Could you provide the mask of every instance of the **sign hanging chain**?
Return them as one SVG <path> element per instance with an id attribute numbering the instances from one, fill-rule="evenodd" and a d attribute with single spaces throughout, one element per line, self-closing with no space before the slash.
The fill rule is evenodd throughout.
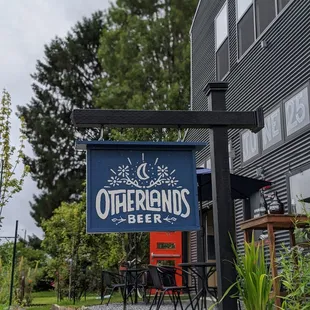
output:
<path id="1" fill-rule="evenodd" d="M 181 142 L 182 137 L 182 133 L 181 128 L 182 127 L 178 126 L 178 138 L 177 142 Z"/>
<path id="2" fill-rule="evenodd" d="M 104 141 L 106 136 L 107 140 L 109 140 L 109 128 L 104 126 L 105 125 L 101 126 L 100 131 L 100 135 L 98 139 L 98 141 Z"/>

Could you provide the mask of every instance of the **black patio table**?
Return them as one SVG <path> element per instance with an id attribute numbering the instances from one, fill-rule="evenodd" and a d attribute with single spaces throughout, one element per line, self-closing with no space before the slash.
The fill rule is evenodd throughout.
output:
<path id="1" fill-rule="evenodd" d="M 127 300 L 130 295 L 135 291 L 135 296 L 134 301 L 136 305 L 138 301 L 138 293 L 139 283 L 138 283 L 142 278 L 143 274 L 148 270 L 145 268 L 131 268 L 129 269 L 124 270 L 125 282 L 126 286 L 125 284 L 123 299 L 123 309 L 125 310 L 127 307 Z"/>
<path id="2" fill-rule="evenodd" d="M 211 275 L 213 275 L 216 270 L 216 263 L 214 262 L 191 262 L 189 263 L 180 263 L 179 266 L 181 267 L 185 267 L 189 268 L 192 272 L 200 278 L 202 282 L 202 286 L 195 297 L 193 298 L 193 302 L 194 308 L 192 309 L 196 309 L 196 308 L 200 309 L 199 305 L 199 301 L 201 297 L 201 309 L 207 309 L 207 299 L 208 291 L 211 296 L 215 297 L 213 292 L 210 291 L 208 284 L 208 279 L 209 279 Z M 197 271 L 201 268 L 202 272 Z M 187 306 L 186 310 L 189 307 Z"/>

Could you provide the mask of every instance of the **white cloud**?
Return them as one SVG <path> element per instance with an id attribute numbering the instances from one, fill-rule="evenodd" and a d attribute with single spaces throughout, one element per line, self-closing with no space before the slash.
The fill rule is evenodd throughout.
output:
<path id="1" fill-rule="evenodd" d="M 104 10 L 108 8 L 110 1 L 106 0 L 13 0 L 9 1 L 0 1 L 0 89 L 6 88 L 11 95 L 13 104 L 15 109 L 17 105 L 23 105 L 29 102 L 32 95 L 30 74 L 35 71 L 36 60 L 44 58 L 44 44 L 48 44 L 56 35 L 62 37 L 71 29 L 77 21 L 81 20 L 83 16 L 89 16 L 94 12 L 98 10 Z M 3 210 L 4 221 L 3 226 L 0 232 L 0 236 L 13 236 L 15 228 L 15 221 L 19 219 L 19 234 L 23 236 L 25 230 L 30 234 L 34 233 L 42 237 L 42 230 L 35 226 L 34 221 L 29 214 L 30 210 L 29 201 L 31 201 L 34 194 L 39 194 L 35 183 L 28 176 L 22 192 L 15 196 Z M 19 133 L 15 116 L 13 122 L 12 139 L 13 143 L 17 145 Z"/>

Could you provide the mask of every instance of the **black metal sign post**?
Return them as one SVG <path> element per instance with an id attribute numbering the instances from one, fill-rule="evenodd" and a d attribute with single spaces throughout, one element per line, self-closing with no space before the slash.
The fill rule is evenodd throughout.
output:
<path id="1" fill-rule="evenodd" d="M 136 127 L 151 128 L 155 127 L 164 128 L 210 128 L 210 145 L 212 164 L 212 191 L 214 216 L 216 263 L 218 286 L 218 296 L 220 300 L 226 290 L 236 279 L 234 269 L 231 263 L 234 257 L 230 241 L 229 232 L 234 237 L 235 227 L 235 218 L 231 198 L 230 176 L 228 158 L 228 137 L 227 130 L 230 128 L 245 128 L 250 129 L 254 132 L 260 131 L 264 126 L 264 119 L 262 107 L 253 112 L 226 112 L 225 93 L 228 87 L 228 83 L 220 82 L 216 82 L 207 84 L 205 91 L 208 97 L 209 105 L 209 111 L 144 111 L 122 110 L 98 110 L 94 109 L 86 110 L 73 110 L 72 117 L 73 124 L 77 127 Z M 219 305 L 219 310 L 237 310 L 237 304 L 236 300 L 228 297 Z"/>
<path id="2" fill-rule="evenodd" d="M 234 209 L 232 205 L 228 147 L 228 132 L 227 127 L 213 127 L 210 131 L 211 170 L 213 206 L 213 211 L 214 231 L 216 262 L 218 295 L 221 298 L 234 281 L 236 277 L 234 268 L 232 264 L 234 254 L 231 245 L 229 234 L 234 238 L 235 232 L 235 218 Z M 225 95 L 228 85 L 223 83 L 218 85 L 206 85 L 205 92 L 208 97 L 208 109 L 214 111 L 226 111 Z M 237 309 L 236 299 L 229 298 L 225 298 L 218 309 Z"/>

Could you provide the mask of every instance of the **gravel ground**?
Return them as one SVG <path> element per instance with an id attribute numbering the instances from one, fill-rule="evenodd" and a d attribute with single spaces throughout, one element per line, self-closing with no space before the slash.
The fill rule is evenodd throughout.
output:
<path id="1" fill-rule="evenodd" d="M 123 304 L 119 303 L 111 303 L 113 304 L 109 304 L 109 306 L 104 305 L 100 305 L 89 307 L 87 308 L 90 310 L 123 310 Z M 147 310 L 150 308 L 150 304 L 146 305 L 145 303 L 139 303 L 134 305 L 128 304 L 127 306 L 127 310 Z M 165 301 L 165 302 L 160 308 L 160 309 L 167 310 L 172 310 L 175 308 L 172 304 L 167 301 Z M 188 303 L 187 304 L 184 300 L 183 303 L 183 309 L 185 309 Z M 208 306 L 209 306 L 213 303 L 209 301 Z M 157 307 L 153 306 L 152 310 L 155 310 L 156 308 Z M 181 309 L 180 305 L 179 307 L 178 305 L 178 309 Z M 213 308 L 217 310 L 217 307 Z"/>

